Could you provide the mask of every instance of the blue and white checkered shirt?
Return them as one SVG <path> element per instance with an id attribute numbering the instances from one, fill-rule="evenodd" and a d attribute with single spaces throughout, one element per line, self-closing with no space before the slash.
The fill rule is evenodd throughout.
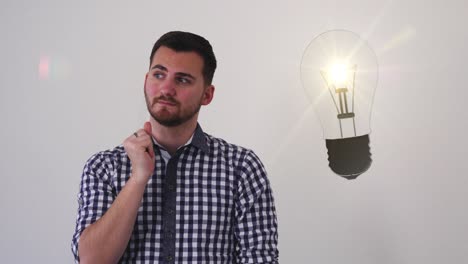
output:
<path id="1" fill-rule="evenodd" d="M 277 222 L 274 201 L 266 172 L 259 158 L 250 150 L 230 144 L 220 139 L 204 133 L 198 125 L 191 143 L 179 149 L 166 164 L 161 155 L 161 148 L 154 143 L 156 159 L 155 171 L 147 184 L 132 234 L 126 249 L 119 263 L 278 263 L 278 243 Z M 130 177 L 131 163 L 123 147 L 119 146 L 113 149 L 97 153 L 87 161 L 82 176 L 78 198 L 79 205 L 75 231 L 72 241 L 72 251 L 78 263 L 78 244 L 80 236 L 85 228 L 100 218 L 109 208 Z"/>

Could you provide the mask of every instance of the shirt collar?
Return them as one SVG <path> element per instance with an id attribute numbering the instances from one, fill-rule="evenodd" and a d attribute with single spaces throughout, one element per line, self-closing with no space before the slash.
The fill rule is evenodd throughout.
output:
<path id="1" fill-rule="evenodd" d="M 209 150 L 204 133 L 200 125 L 197 122 L 197 126 L 194 132 L 187 142 L 182 146 L 179 148 L 181 148 L 190 144 L 198 148 L 207 154 L 208 152 L 209 154 Z M 157 142 L 157 140 L 153 137 L 152 137 L 154 144 L 157 145 L 160 149 L 165 150 L 163 146 Z"/>
<path id="2" fill-rule="evenodd" d="M 200 125 L 197 122 L 197 126 L 193 135 L 191 144 L 203 151 L 206 155 L 207 154 L 209 153 L 209 149 L 208 144 L 207 144 L 205 135 Z"/>

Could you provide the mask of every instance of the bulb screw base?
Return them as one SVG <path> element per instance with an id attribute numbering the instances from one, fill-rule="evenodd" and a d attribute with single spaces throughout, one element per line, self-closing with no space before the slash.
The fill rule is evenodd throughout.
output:
<path id="1" fill-rule="evenodd" d="M 326 144 L 328 151 L 329 166 L 333 172 L 349 180 L 358 178 L 357 177 L 361 174 L 369 169 L 372 162 L 369 144 L 369 136 L 367 135 L 357 137 L 338 139 L 327 139 Z"/>

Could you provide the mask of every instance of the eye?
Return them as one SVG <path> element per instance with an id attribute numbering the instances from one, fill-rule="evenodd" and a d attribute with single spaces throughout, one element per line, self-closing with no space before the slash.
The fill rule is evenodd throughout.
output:
<path id="1" fill-rule="evenodd" d="M 152 75 L 157 79 L 163 79 L 164 78 L 164 74 L 160 72 L 156 72 Z"/>
<path id="2" fill-rule="evenodd" d="M 178 83 L 185 84 L 190 84 L 191 82 L 192 81 L 188 78 L 184 77 L 177 77 L 176 80 Z"/>

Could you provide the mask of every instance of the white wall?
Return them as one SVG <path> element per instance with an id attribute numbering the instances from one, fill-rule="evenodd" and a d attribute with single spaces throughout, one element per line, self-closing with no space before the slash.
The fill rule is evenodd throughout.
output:
<path id="1" fill-rule="evenodd" d="M 152 44 L 163 33 L 170 30 L 186 30 L 201 34 L 212 42 L 219 61 L 219 67 L 214 81 L 217 88 L 214 103 L 202 110 L 200 121 L 206 132 L 254 149 L 268 168 L 276 199 L 280 228 L 280 263 L 364 264 L 423 263 L 468 263 L 467 163 L 467 109 L 468 89 L 466 85 L 468 53 L 467 3 L 461 0 L 327 1 L 124 1 L 25 1 L 3 0 L 0 6 L 0 82 L 1 196 L 0 255 L 3 263 L 73 263 L 70 247 L 77 207 L 76 196 L 82 168 L 87 158 L 95 152 L 118 145 L 147 118 L 142 91 L 143 81 Z M 378 55 L 381 79 L 375 97 L 372 121 L 371 148 L 374 161 L 370 170 L 354 181 L 347 181 L 333 174 L 328 167 L 326 150 L 318 118 L 311 109 L 300 81 L 299 70 L 302 53 L 313 37 L 324 31 L 337 28 L 348 29 L 366 38 Z M 40 76 L 38 70 L 41 59 L 49 57 L 50 75 Z"/>

